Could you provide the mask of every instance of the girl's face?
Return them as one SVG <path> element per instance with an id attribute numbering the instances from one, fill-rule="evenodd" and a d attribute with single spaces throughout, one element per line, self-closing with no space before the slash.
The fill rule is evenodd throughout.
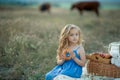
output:
<path id="1" fill-rule="evenodd" d="M 69 34 L 68 37 L 69 42 L 73 44 L 77 44 L 77 43 L 79 39 L 79 33 L 77 29 L 71 29 Z"/>

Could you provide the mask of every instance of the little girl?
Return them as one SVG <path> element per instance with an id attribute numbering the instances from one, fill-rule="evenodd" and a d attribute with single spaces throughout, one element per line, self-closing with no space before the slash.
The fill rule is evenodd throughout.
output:
<path id="1" fill-rule="evenodd" d="M 58 65 L 49 72 L 46 74 L 45 79 L 46 80 L 53 80 L 56 76 L 60 75 L 64 75 L 74 78 L 80 78 L 82 74 L 82 67 L 85 66 L 85 60 L 86 60 L 85 56 L 85 52 L 81 41 L 82 41 L 80 28 L 75 25 L 71 24 L 69 24 L 65 26 L 62 30 L 60 36 L 59 42 L 59 46 L 57 50 L 57 63 Z M 69 54 L 70 59 L 68 60 L 66 60 L 66 55 L 64 55 L 64 53 L 66 49 L 67 49 L 67 50 Z"/>

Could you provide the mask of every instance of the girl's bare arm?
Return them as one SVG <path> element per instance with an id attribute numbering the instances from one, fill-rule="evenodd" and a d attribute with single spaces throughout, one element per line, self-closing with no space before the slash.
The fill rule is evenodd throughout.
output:
<path id="1" fill-rule="evenodd" d="M 63 64 L 65 60 L 64 59 L 59 57 L 58 55 L 57 58 L 57 63 L 58 65 L 62 65 Z"/>
<path id="2" fill-rule="evenodd" d="M 64 60 L 57 60 L 57 63 L 58 65 L 62 65 L 64 62 Z"/>
<path id="3" fill-rule="evenodd" d="M 85 65 L 86 58 L 85 55 L 85 51 L 83 47 L 84 46 L 80 46 L 80 50 L 79 48 L 78 52 L 80 56 L 80 61 L 78 58 L 74 57 L 73 58 L 74 61 L 79 65 L 84 67 Z"/>

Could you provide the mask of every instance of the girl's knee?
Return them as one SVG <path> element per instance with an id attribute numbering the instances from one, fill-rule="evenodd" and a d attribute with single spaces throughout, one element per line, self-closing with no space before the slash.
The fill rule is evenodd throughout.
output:
<path id="1" fill-rule="evenodd" d="M 45 76 L 45 80 L 52 80 L 52 75 L 49 73 L 48 72 Z"/>

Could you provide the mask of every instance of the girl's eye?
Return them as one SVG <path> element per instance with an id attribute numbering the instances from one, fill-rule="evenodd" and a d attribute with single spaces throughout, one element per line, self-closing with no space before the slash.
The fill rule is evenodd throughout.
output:
<path id="1" fill-rule="evenodd" d="M 73 36 L 73 34 L 70 34 L 70 36 Z"/>
<path id="2" fill-rule="evenodd" d="M 78 36 L 78 34 L 75 35 Z"/>

